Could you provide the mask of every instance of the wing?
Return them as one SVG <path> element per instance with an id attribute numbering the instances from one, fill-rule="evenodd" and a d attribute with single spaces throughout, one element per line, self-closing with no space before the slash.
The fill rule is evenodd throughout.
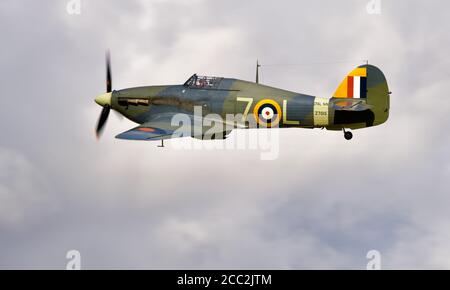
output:
<path id="1" fill-rule="evenodd" d="M 144 141 L 168 139 L 172 137 L 172 132 L 162 129 L 151 126 L 151 124 L 144 124 L 127 131 L 120 134 L 115 137 L 119 139 L 130 140 L 142 140 Z"/>
<path id="2" fill-rule="evenodd" d="M 141 125 L 116 136 L 117 139 L 134 140 L 144 140 L 148 141 L 186 137 L 192 137 L 200 139 L 225 139 L 234 127 L 242 127 L 242 126 L 228 123 L 218 118 L 203 118 L 188 114 L 172 113 L 165 113 L 156 115 L 149 121 Z M 211 125 L 203 125 L 206 123 Z"/>

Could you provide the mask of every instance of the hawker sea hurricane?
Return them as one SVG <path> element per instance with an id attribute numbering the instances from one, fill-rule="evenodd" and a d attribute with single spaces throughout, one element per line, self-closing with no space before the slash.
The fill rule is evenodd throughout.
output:
<path id="1" fill-rule="evenodd" d="M 153 141 L 188 136 L 200 139 L 225 139 L 232 130 L 238 128 L 325 128 L 329 130 L 343 130 L 345 139 L 350 140 L 353 136 L 350 130 L 372 127 L 386 122 L 389 115 L 390 94 L 385 76 L 380 69 L 372 65 L 362 65 L 356 68 L 345 77 L 331 98 L 326 98 L 298 93 L 263 85 L 258 83 L 230 78 L 201 76 L 194 74 L 184 84 L 159 86 L 150 86 L 112 90 L 110 58 L 107 54 L 107 91 L 95 99 L 96 103 L 103 107 L 96 130 L 97 136 L 101 133 L 111 109 L 116 111 L 132 121 L 140 125 L 115 137 L 120 139 Z"/>

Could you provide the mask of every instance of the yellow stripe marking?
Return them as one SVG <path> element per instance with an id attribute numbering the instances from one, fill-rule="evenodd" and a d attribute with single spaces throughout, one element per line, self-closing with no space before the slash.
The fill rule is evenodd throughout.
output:
<path id="1" fill-rule="evenodd" d="M 349 75 L 349 76 L 362 77 L 367 77 L 367 69 L 365 68 L 357 68 L 353 70 Z"/>
<path id="2" fill-rule="evenodd" d="M 315 97 L 314 102 L 313 116 L 314 122 L 314 126 L 318 127 L 322 127 L 330 125 L 329 124 L 329 99 L 325 98 L 323 98 Z"/>

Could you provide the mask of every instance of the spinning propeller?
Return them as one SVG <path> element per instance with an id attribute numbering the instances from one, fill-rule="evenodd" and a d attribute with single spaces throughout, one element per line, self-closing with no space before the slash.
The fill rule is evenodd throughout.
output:
<path id="1" fill-rule="evenodd" d="M 106 55 L 106 93 L 99 96 L 94 101 L 99 105 L 103 107 L 97 124 L 96 131 L 97 138 L 99 138 L 101 134 L 108 119 L 109 114 L 111 109 L 112 84 L 112 83 L 110 57 L 109 51 Z"/>

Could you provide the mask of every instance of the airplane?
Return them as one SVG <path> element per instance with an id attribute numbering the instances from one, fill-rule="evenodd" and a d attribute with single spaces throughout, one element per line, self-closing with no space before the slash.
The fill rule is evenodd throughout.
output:
<path id="1" fill-rule="evenodd" d="M 140 125 L 119 135 L 115 138 L 128 140 L 161 141 L 160 147 L 164 147 L 164 140 L 187 136 L 203 140 L 225 139 L 233 129 L 241 129 L 262 128 L 266 129 L 283 128 L 318 128 L 336 131 L 343 131 L 345 140 L 353 139 L 352 130 L 367 128 L 383 124 L 388 120 L 390 107 L 390 93 L 384 73 L 375 66 L 367 64 L 358 66 L 347 75 L 330 98 L 319 97 L 285 90 L 260 84 L 258 78 L 259 63 L 257 63 L 256 83 L 232 78 L 202 76 L 194 74 L 183 84 L 175 85 L 149 86 L 112 90 L 111 64 L 110 53 L 106 54 L 106 93 L 97 96 L 94 102 L 103 107 L 96 128 L 97 139 L 101 135 L 111 109 Z"/>

